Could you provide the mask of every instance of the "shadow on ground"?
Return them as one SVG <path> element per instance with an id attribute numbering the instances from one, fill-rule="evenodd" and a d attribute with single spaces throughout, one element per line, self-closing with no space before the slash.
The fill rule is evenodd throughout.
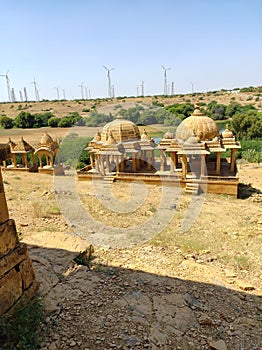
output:
<path id="1" fill-rule="evenodd" d="M 42 344 L 42 349 L 114 349 L 182 349 L 186 350 L 211 349 L 210 344 L 219 341 L 226 344 L 226 348 L 215 348 L 213 349 L 256 350 L 261 349 L 260 327 L 261 315 L 261 298 L 247 293 L 229 289 L 222 286 L 168 277 L 131 269 L 100 264 L 97 258 L 91 259 L 91 270 L 86 266 L 76 264 L 73 260 L 78 253 L 60 249 L 53 249 L 34 246 L 29 246 L 29 252 L 33 262 L 37 278 L 41 283 L 40 292 L 44 297 L 47 310 L 50 314 L 45 325 L 48 330 Z"/>
<path id="2" fill-rule="evenodd" d="M 238 191 L 237 198 L 242 199 L 246 199 L 250 197 L 255 194 L 262 194 L 262 191 L 253 187 L 252 186 L 251 184 L 239 183 L 238 187 Z"/>

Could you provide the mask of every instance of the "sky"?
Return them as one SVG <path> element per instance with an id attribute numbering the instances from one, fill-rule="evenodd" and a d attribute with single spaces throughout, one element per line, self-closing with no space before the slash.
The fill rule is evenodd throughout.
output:
<path id="1" fill-rule="evenodd" d="M 164 84 L 164 71 L 161 65 L 171 69 L 167 71 L 167 85 L 174 83 L 174 94 L 181 94 L 195 92 L 202 92 L 262 85 L 262 0 L 96 0 L 0 0 L 0 74 L 8 73 L 11 88 L 14 88 L 17 100 L 20 100 L 19 91 L 26 87 L 30 101 L 35 99 L 33 80 L 37 81 L 40 99 L 58 99 L 57 88 L 60 98 L 72 99 L 81 98 L 81 84 L 87 87 L 82 91 L 92 98 L 101 98 L 108 97 L 108 83 L 105 66 L 111 69 L 111 80 L 116 96 L 136 96 L 137 92 L 141 93 L 141 85 L 144 80 L 144 95 L 156 95 L 163 94 Z M 0 77 L 0 101 L 7 101 L 8 97 L 5 77 Z"/>

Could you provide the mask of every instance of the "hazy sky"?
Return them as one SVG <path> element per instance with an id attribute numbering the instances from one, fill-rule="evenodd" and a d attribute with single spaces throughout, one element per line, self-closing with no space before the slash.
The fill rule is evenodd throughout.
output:
<path id="1" fill-rule="evenodd" d="M 81 90 L 79 86 L 82 81 L 90 89 L 91 97 L 104 97 L 108 96 L 106 72 L 102 65 L 116 68 L 111 73 L 112 84 L 114 84 L 116 96 L 136 95 L 137 87 L 143 79 L 146 95 L 163 94 L 163 70 L 160 65 L 172 68 L 168 73 L 168 83 L 175 82 L 175 93 L 188 93 L 192 91 L 192 82 L 195 91 L 217 90 L 223 88 L 229 89 L 237 87 L 262 85 L 262 0 L 110 0 L 0 0 L 0 50 L 0 74 L 5 74 L 9 69 L 9 79 L 18 99 L 21 88 L 27 87 L 29 98 L 34 99 L 33 78 L 39 83 L 40 98 L 53 99 L 58 97 L 55 87 L 60 87 L 60 96 L 63 97 L 63 88 L 68 99 L 81 98 Z M 0 101 L 7 100 L 6 81 L 0 76 Z"/>

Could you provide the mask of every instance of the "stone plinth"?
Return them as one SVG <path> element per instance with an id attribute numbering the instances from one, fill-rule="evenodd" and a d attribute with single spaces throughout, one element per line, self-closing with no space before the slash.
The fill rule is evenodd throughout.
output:
<path id="1" fill-rule="evenodd" d="M 39 285 L 35 280 L 35 276 L 32 265 L 31 260 L 28 255 L 27 246 L 23 243 L 19 242 L 14 220 L 8 218 L 9 217 L 2 179 L 1 170 L 0 171 L 0 315 L 10 311 L 22 301 L 25 302 L 31 298 L 35 294 L 38 289 Z M 0 160 L 4 160 L 2 156 Z M 0 157 L 2 154 L 0 151 Z"/>

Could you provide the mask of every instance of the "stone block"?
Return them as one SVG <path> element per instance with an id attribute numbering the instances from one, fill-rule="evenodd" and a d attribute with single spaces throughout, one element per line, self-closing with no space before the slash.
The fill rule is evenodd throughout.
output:
<path id="1" fill-rule="evenodd" d="M 6 255 L 0 259 L 0 277 L 20 263 L 21 261 L 26 259 L 28 255 L 27 251 L 27 247 L 26 244 L 22 243 L 20 243 L 14 250 L 10 252 Z"/>
<path id="2" fill-rule="evenodd" d="M 14 220 L 11 219 L 2 224 L 0 224 L 0 258 L 5 255 L 16 247 L 19 243 L 17 234 Z"/>
<path id="3" fill-rule="evenodd" d="M 19 266 L 20 271 L 21 273 L 23 284 L 23 289 L 27 289 L 33 281 L 35 278 L 35 276 L 32 265 L 31 260 L 28 256 L 25 260 L 23 260 Z"/>
<path id="4" fill-rule="evenodd" d="M 3 187 L 1 186 L 2 184 L 0 183 L 0 223 L 2 223 L 8 220 L 9 219 L 9 215 L 6 201 L 5 194 L 3 191 Z M 1 191 L 2 188 L 2 193 Z"/>
<path id="5" fill-rule="evenodd" d="M 22 294 L 22 280 L 21 273 L 16 271 L 17 270 L 13 269 L 10 272 L 0 279 L 0 315 L 4 313 L 15 304 L 15 302 L 19 299 Z"/>

